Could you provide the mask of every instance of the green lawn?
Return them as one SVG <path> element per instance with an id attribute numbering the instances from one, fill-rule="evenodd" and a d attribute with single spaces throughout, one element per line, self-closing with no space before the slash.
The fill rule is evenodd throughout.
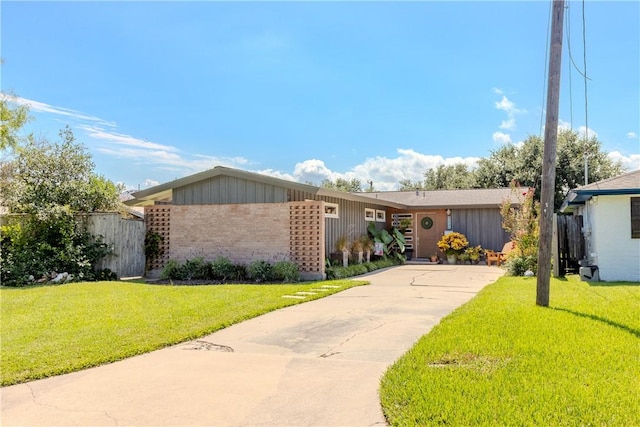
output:
<path id="1" fill-rule="evenodd" d="M 342 280 L 285 285 L 164 286 L 122 282 L 95 282 L 24 288 L 0 288 L 0 302 L 1 338 L 0 359 L 1 385 L 8 385 L 69 372 L 118 360 L 205 335 L 233 324 L 279 308 L 299 303 L 301 300 L 282 298 L 300 291 L 308 291 L 326 284 L 340 287 L 308 296 L 306 300 L 319 298 L 355 286 L 367 284 L 363 281 Z"/>
<path id="2" fill-rule="evenodd" d="M 568 280 L 552 280 L 550 308 L 535 307 L 536 279 L 505 277 L 486 288 L 474 299 L 447 317 L 386 372 L 381 383 L 381 399 L 384 412 L 391 425 L 404 426 L 423 426 L 445 424 L 451 426 L 503 425 L 526 426 L 640 426 L 640 288 L 639 284 L 621 283 L 590 285 L 571 276 Z"/>

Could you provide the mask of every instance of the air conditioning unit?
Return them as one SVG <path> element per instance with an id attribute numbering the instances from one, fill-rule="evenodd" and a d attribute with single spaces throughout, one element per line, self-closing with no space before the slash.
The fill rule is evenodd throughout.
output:
<path id="1" fill-rule="evenodd" d="M 588 266 L 584 267 L 580 267 L 579 269 L 579 273 L 581 280 L 590 282 L 593 281 L 597 282 L 600 281 L 599 274 L 599 270 L 597 266 Z"/>

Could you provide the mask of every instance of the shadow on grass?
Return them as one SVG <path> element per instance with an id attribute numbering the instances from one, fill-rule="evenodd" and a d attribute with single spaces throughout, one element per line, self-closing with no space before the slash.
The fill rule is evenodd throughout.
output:
<path id="1" fill-rule="evenodd" d="M 631 334 L 640 339 L 640 330 L 634 329 L 628 326 L 596 315 L 585 313 L 578 312 L 563 308 L 555 307 L 548 307 L 553 310 L 554 310 L 568 313 L 580 317 L 585 318 L 596 321 L 615 327 Z"/>

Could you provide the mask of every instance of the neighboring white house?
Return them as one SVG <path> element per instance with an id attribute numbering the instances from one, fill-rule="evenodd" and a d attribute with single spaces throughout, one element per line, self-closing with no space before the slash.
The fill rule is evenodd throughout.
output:
<path id="1" fill-rule="evenodd" d="M 570 212 L 583 216 L 583 232 L 586 248 L 586 260 L 589 267 L 597 267 L 600 280 L 607 281 L 625 281 L 640 282 L 640 170 L 629 173 L 576 188 L 570 191 L 564 201 L 560 211 L 565 213 Z"/>

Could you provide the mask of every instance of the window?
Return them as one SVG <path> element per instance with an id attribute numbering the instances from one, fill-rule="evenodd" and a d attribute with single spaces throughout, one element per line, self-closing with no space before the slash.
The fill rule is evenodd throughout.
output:
<path id="1" fill-rule="evenodd" d="M 386 211 L 382 210 L 376 210 L 376 221 L 379 222 L 386 222 Z"/>
<path id="2" fill-rule="evenodd" d="M 367 208 L 365 208 L 365 221 L 375 221 L 375 209 Z"/>
<path id="3" fill-rule="evenodd" d="M 640 197 L 630 197 L 631 204 L 630 202 L 631 214 L 631 238 L 640 238 Z"/>
<path id="4" fill-rule="evenodd" d="M 328 218 L 339 218 L 339 206 L 338 204 L 325 202 L 325 217 Z"/>

